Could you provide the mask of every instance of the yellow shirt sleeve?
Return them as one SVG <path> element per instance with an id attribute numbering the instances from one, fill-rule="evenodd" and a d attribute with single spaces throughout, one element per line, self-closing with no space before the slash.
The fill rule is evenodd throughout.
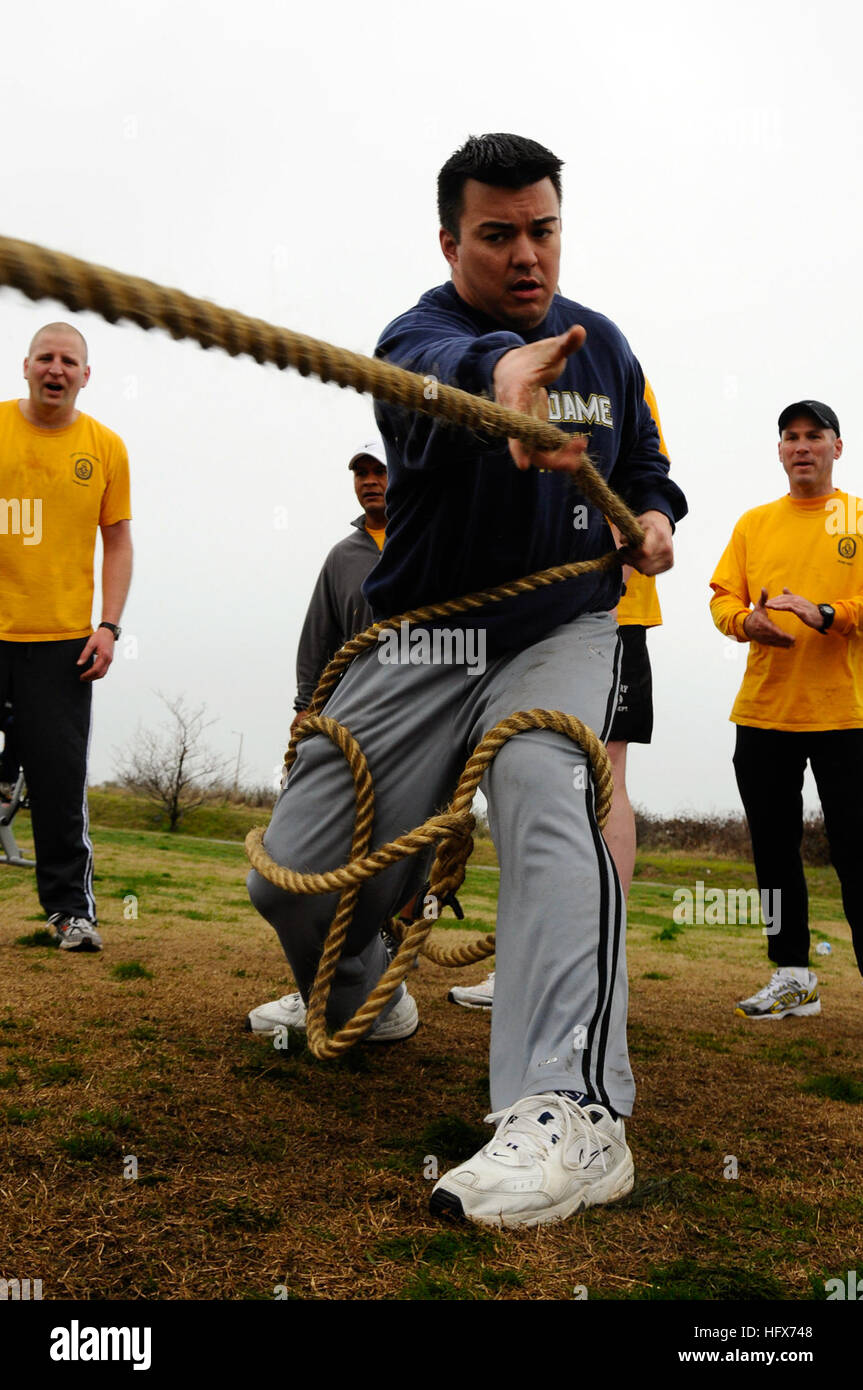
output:
<path id="1" fill-rule="evenodd" d="M 735 528 L 731 539 L 718 564 L 711 581 L 714 594 L 710 604 L 711 616 L 718 629 L 725 635 L 742 642 L 749 640 L 743 630 L 743 623 L 751 610 L 751 602 L 746 575 L 746 545 L 740 522 Z"/>

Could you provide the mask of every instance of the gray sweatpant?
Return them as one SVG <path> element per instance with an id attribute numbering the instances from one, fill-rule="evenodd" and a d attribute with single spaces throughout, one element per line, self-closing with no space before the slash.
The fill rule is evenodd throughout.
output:
<path id="1" fill-rule="evenodd" d="M 559 1088 L 585 1093 L 625 1115 L 631 1113 L 634 1086 L 626 1049 L 625 906 L 615 868 L 597 824 L 587 755 L 562 735 L 533 730 L 510 739 L 497 755 L 482 783 L 501 869 L 490 1062 L 491 1109 L 501 1109 L 528 1095 Z M 379 647 L 356 659 L 326 706 L 326 714 L 349 728 L 366 755 L 374 782 L 375 810 L 372 849 L 416 827 L 448 803 L 469 754 L 487 731 L 514 711 L 545 707 L 574 714 L 605 739 L 616 701 L 618 649 L 616 622 L 607 614 L 588 614 L 560 627 L 529 648 L 491 660 L 481 674 L 467 665 L 382 664 Z M 348 860 L 354 815 L 353 782 L 346 761 L 322 735 L 303 742 L 264 839 L 273 859 L 303 872 L 331 870 Z M 333 984 L 327 1016 L 333 1028 L 343 1024 L 367 997 L 388 964 L 378 927 L 422 885 L 429 860 L 424 856 L 391 866 L 363 887 Z M 296 896 L 277 888 L 252 871 L 247 882 L 254 905 L 275 928 L 300 989 L 307 1000 L 338 895 Z"/>

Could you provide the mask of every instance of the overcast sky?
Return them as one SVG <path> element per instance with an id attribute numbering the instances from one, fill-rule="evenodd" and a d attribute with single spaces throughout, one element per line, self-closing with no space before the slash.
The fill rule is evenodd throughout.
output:
<path id="1" fill-rule="evenodd" d="M 611 3 L 481 4 L 299 6 L 262 0 L 86 0 L 73 7 L 11 7 L 4 15 L 4 71 L 0 97 L 2 232 L 124 270 L 367 353 L 384 324 L 448 274 L 436 240 L 435 180 L 438 167 L 469 133 L 511 129 L 542 141 L 564 159 L 562 290 L 614 318 L 628 338 L 656 389 L 675 476 L 690 500 L 690 515 L 677 531 L 677 568 L 659 581 L 666 626 L 652 634 L 657 728 L 652 748 L 632 751 L 631 795 L 653 812 L 737 810 L 729 711 L 743 671 L 745 650 L 721 637 L 709 619 L 707 581 L 741 511 L 786 491 L 776 452 L 778 411 L 801 396 L 827 400 L 839 414 L 846 449 L 835 479 L 852 493 L 863 494 L 863 401 L 859 392 L 861 125 L 859 9 L 836 0 Z M 319 566 L 357 511 L 346 461 L 374 427 L 367 397 L 81 314 L 94 373 L 78 404 L 124 436 L 131 456 L 136 572 L 123 626 L 138 645 L 97 687 L 91 780 L 111 778 L 115 751 L 162 714 L 154 690 L 208 704 L 217 748 L 235 759 L 242 732 L 245 780 L 270 781 L 285 749 L 293 699 L 296 640 Z M 30 336 L 59 309 L 0 289 L 0 399 L 22 395 L 21 364 Z"/>

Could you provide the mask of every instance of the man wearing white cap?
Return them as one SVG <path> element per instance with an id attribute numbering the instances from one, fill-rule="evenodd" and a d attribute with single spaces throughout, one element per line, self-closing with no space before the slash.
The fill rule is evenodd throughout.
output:
<path id="1" fill-rule="evenodd" d="M 385 531 L 386 458 L 381 438 L 374 438 L 360 446 L 347 465 L 354 475 L 354 489 L 364 513 L 352 522 L 353 532 L 330 550 L 318 578 L 302 629 L 297 656 L 297 694 L 294 704 L 296 715 L 292 729 L 305 715 L 323 670 L 334 655 L 349 639 L 372 624 L 373 616 L 361 590 L 362 584 L 376 563 L 383 546 Z"/>
<path id="2" fill-rule="evenodd" d="M 378 436 L 361 445 L 347 465 L 354 475 L 354 490 L 364 512 L 352 522 L 353 532 L 331 549 L 319 574 L 302 629 L 297 656 L 297 693 L 291 733 L 305 716 L 322 673 L 336 652 L 351 638 L 373 624 L 374 618 L 361 587 L 378 560 L 385 538 L 386 457 L 382 440 Z M 307 1009 L 300 993 L 295 991 L 251 1011 L 247 1017 L 245 1028 L 259 1036 L 272 1037 L 278 1028 L 305 1029 Z M 417 1012 L 413 999 L 406 994 L 395 1017 L 380 1018 L 367 1040 L 381 1042 L 397 1041 L 412 1035 L 417 1026 Z"/>

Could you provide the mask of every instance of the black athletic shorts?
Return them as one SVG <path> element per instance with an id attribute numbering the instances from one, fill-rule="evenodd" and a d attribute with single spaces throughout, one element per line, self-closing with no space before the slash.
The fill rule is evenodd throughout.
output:
<path id="1" fill-rule="evenodd" d="M 653 723 L 652 677 L 646 639 L 647 629 L 639 625 L 622 625 L 619 629 L 622 646 L 618 700 L 608 741 L 647 743 L 651 742 Z"/>

